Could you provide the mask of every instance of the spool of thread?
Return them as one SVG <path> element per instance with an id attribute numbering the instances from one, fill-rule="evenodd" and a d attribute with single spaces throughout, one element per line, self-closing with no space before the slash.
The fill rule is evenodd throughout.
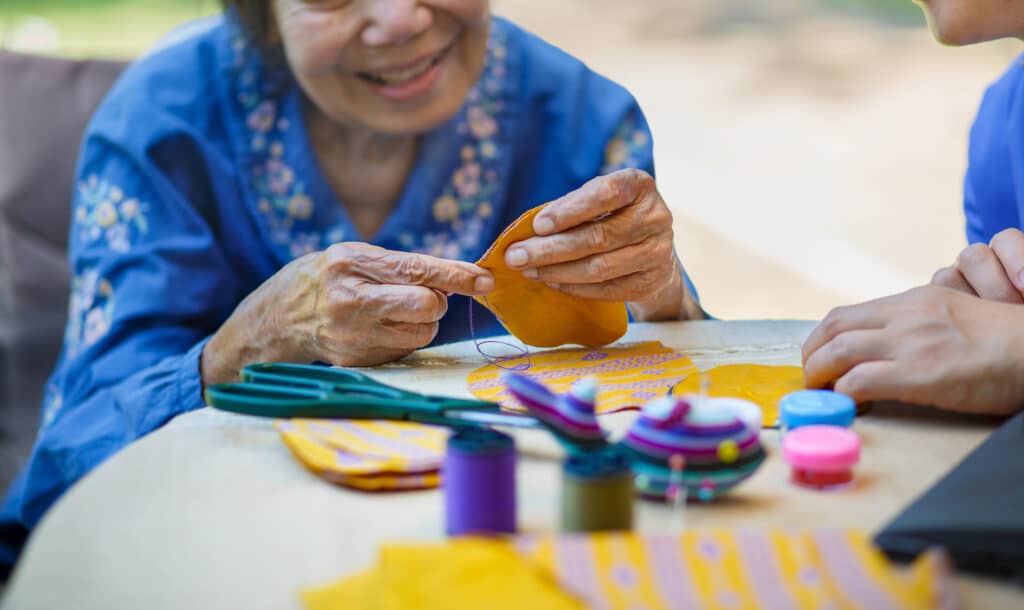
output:
<path id="1" fill-rule="evenodd" d="M 457 431 L 449 438 L 442 472 L 446 514 L 446 532 L 451 536 L 478 534 L 508 534 L 516 532 L 516 453 L 513 439 L 508 435 L 486 428 L 465 428 Z"/>
<path id="2" fill-rule="evenodd" d="M 632 473 L 628 460 L 619 452 L 611 448 L 572 455 L 566 460 L 563 467 L 561 505 L 562 513 L 562 530 L 569 532 L 584 532 L 631 529 L 633 521 L 633 486 Z"/>
<path id="3" fill-rule="evenodd" d="M 856 433 L 846 428 L 824 425 L 809 425 L 791 431 L 783 438 L 782 449 L 783 456 L 792 468 L 792 481 L 798 485 L 819 489 L 835 488 L 850 484 L 853 480 L 853 469 L 859 460 L 861 442 Z"/>

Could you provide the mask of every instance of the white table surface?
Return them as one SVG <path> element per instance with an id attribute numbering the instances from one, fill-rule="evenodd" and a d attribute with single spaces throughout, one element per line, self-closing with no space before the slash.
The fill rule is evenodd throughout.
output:
<path id="1" fill-rule="evenodd" d="M 3 608 L 148 609 L 300 609 L 298 589 L 323 584 L 372 564 L 380 542 L 441 539 L 443 532 L 442 498 L 439 490 L 371 495 L 325 484 L 294 460 L 268 421 L 205 409 L 184 415 L 125 449 L 74 486 L 52 509 L 37 528 L 5 592 Z M 770 454 L 763 467 L 730 496 L 709 505 L 690 505 L 685 514 L 687 528 L 763 526 L 860 528 L 873 533 L 979 444 L 997 423 L 897 405 L 881 405 L 855 424 L 865 443 L 855 487 L 830 493 L 797 488 L 787 481 L 788 470 L 778 455 L 778 433 L 766 430 L 762 439 Z M 802 321 L 705 322 L 634 324 L 623 341 L 659 339 L 668 346 L 685 349 L 701 368 L 729 362 L 799 364 L 799 346 L 813 325 Z M 518 466 L 520 530 L 534 532 L 554 532 L 558 513 L 558 449 L 543 432 L 521 431 L 515 434 L 524 456 Z M 419 391 L 469 396 L 465 375 L 484 362 L 468 342 L 420 351 L 402 362 L 367 371 L 380 380 Z M 972 577 L 959 579 L 968 608 L 994 610 L 1024 607 L 1024 592 L 1008 585 Z M 639 501 L 636 528 L 645 531 L 665 531 L 669 522 L 668 507 Z M 611 415 L 613 428 L 623 429 L 633 414 Z"/>

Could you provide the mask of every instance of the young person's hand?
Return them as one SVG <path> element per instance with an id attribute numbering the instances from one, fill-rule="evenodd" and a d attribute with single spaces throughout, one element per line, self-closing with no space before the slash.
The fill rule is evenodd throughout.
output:
<path id="1" fill-rule="evenodd" d="M 510 268 L 522 270 L 526 277 L 540 280 L 568 294 L 590 299 L 627 301 L 635 317 L 642 320 L 702 318 L 703 314 L 692 295 L 686 290 L 681 266 L 674 252 L 671 212 L 659 193 L 653 178 L 642 170 L 626 169 L 592 179 L 580 188 L 549 204 L 534 218 L 533 227 L 537 235 L 509 247 L 504 258 Z"/>
<path id="2" fill-rule="evenodd" d="M 824 387 L 834 384 L 835 390 L 851 396 L 858 402 L 889 399 L 964 412 L 1006 414 L 1020 410 L 1024 404 L 1024 307 L 982 299 L 943 287 L 925 286 L 893 296 L 833 310 L 811 334 L 803 347 L 804 374 L 808 387 Z"/>
<path id="3" fill-rule="evenodd" d="M 981 243 L 973 244 L 962 251 L 954 265 L 938 270 L 931 280 L 932 284 L 950 288 L 989 300 L 1018 304 L 1024 304 L 1024 232 L 1012 227 L 996 234 L 988 245 Z"/>

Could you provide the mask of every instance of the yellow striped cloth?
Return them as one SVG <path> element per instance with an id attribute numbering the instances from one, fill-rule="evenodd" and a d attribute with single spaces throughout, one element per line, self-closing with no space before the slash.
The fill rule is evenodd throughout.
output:
<path id="1" fill-rule="evenodd" d="M 310 470 L 326 480 L 344 486 L 370 491 L 437 487 L 440 481 L 439 469 L 443 460 L 445 445 L 449 432 L 447 428 L 393 421 L 357 420 L 293 419 L 277 421 L 276 426 L 282 439 L 296 458 Z"/>
<path id="2" fill-rule="evenodd" d="M 632 534 L 606 534 L 548 537 L 521 537 L 500 541 L 469 538 L 431 545 L 389 545 L 381 549 L 379 564 L 367 572 L 325 587 L 301 593 L 308 610 L 327 610 L 358 607 L 373 610 L 451 610 L 457 608 L 587 608 L 605 610 L 951 610 L 961 607 L 949 563 L 942 551 L 929 551 L 908 567 L 892 565 L 863 532 L 854 531 L 709 530 L 688 532 L 678 536 L 643 536 Z M 493 575 L 510 574 L 507 580 Z"/>

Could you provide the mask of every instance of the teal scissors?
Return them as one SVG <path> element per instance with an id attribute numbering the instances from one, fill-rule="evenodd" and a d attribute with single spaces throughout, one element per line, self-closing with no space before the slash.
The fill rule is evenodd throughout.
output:
<path id="1" fill-rule="evenodd" d="M 323 366 L 280 363 L 249 364 L 242 369 L 242 382 L 211 385 L 205 391 L 206 404 L 215 408 L 240 414 L 282 418 L 329 418 L 401 420 L 454 427 L 498 425 L 502 426 L 540 428 L 540 422 L 532 417 L 500 412 L 498 403 L 425 395 L 399 389 L 377 381 L 366 375 L 352 370 Z"/>

